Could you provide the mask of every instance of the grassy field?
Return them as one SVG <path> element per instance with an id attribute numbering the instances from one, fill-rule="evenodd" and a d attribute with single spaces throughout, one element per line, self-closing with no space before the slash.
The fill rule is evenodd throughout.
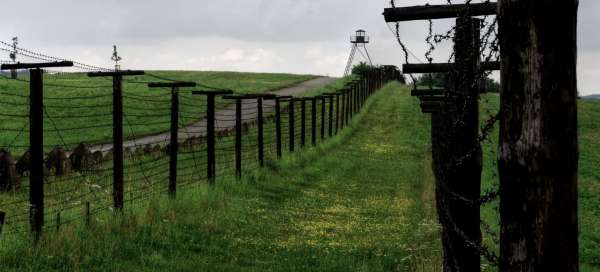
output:
<path id="1" fill-rule="evenodd" d="M 68 74 L 64 75 L 46 75 L 44 95 L 45 103 L 45 144 L 47 149 L 65 145 L 70 148 L 83 141 L 89 143 L 104 142 L 112 137 L 112 80 L 105 78 L 89 78 L 84 74 Z M 162 71 L 164 72 L 148 72 L 159 77 L 141 76 L 127 77 L 124 82 L 124 104 L 125 124 L 124 131 L 137 136 L 151 134 L 168 130 L 170 119 L 170 89 L 147 89 L 147 82 L 161 82 L 163 77 L 183 81 L 193 81 L 216 88 L 229 89 L 242 93 L 268 92 L 314 78 L 308 75 L 239 73 L 231 72 L 200 72 Z M 0 146 L 9 147 L 14 154 L 21 155 L 28 145 L 28 104 L 29 86 L 27 82 L 10 80 L 0 76 L 0 105 L 3 109 L 0 115 Z M 203 118 L 206 108 L 203 96 L 193 98 L 190 91 L 181 90 L 180 95 L 180 114 L 182 123 L 188 124 Z M 218 99 L 218 106 L 223 106 L 226 102 Z"/>
<path id="2" fill-rule="evenodd" d="M 45 224 L 50 227 L 59 223 L 56 216 L 60 216 L 62 222 L 68 222 L 81 217 L 83 208 L 88 202 L 93 212 L 105 212 L 112 207 L 112 184 L 113 180 L 112 159 L 108 158 L 98 165 L 94 165 L 83 171 L 72 171 L 62 176 L 57 176 L 50 172 L 44 187 L 45 193 Z M 169 172 L 169 157 L 164 149 L 143 154 L 139 152 L 143 148 L 138 148 L 136 152 L 129 152 L 125 153 L 124 176 L 124 198 L 127 203 L 146 197 L 149 193 L 163 192 L 167 188 Z M 16 190 L 0 194 L 0 210 L 7 213 L 6 224 L 4 228 L 5 233 L 21 232 L 28 230 L 29 190 L 28 176 L 20 177 L 21 186 Z M 206 145 L 200 142 L 191 147 L 184 143 L 178 155 L 177 180 L 179 187 L 194 183 L 206 181 Z M 228 136 L 217 139 L 216 146 L 217 164 L 216 168 L 218 175 L 234 175 L 234 136 Z M 257 128 L 253 127 L 242 136 L 243 157 L 242 164 L 244 169 L 257 169 Z M 275 158 L 275 126 L 273 120 L 265 122 L 265 150 L 267 158 Z M 298 147 L 300 140 L 300 115 L 296 114 L 296 130 L 295 137 Z M 282 114 L 282 131 L 287 132 L 288 120 L 288 114 Z M 287 151 L 288 134 L 283 132 L 284 151 Z M 337 81 L 322 89 L 328 89 L 335 85 L 340 85 Z M 321 115 L 318 115 L 318 124 L 321 124 Z M 216 116 L 220 118 L 232 118 L 229 116 Z M 283 103 L 282 107 L 287 107 L 287 103 Z"/>
<path id="3" fill-rule="evenodd" d="M 579 219 L 580 241 L 580 260 L 582 264 L 582 271 L 600 271 L 600 147 L 599 143 L 600 137 L 600 101 L 579 100 L 578 106 L 579 110 L 579 147 L 580 151 L 579 172 Z M 496 159 L 496 153 L 498 141 L 498 132 L 497 127 L 489 139 L 484 144 L 484 169 L 482 175 L 483 191 L 499 187 Z M 497 112 L 499 103 L 499 94 L 487 94 L 482 97 L 481 112 L 482 122 Z M 489 222 L 493 229 L 498 233 L 498 200 L 482 207 L 482 218 Z M 486 241 L 490 246 L 494 246 L 490 235 L 485 235 Z"/>
<path id="4" fill-rule="evenodd" d="M 35 248 L 25 236 L 7 236 L 0 238 L 0 271 L 13 271 L 265 271 L 440 271 L 441 255 L 434 207 L 433 176 L 430 169 L 429 118 L 421 113 L 416 99 L 410 97 L 407 89 L 393 84 L 370 99 L 362 113 L 353 122 L 351 128 L 321 145 L 290 156 L 279 162 L 269 161 L 267 169 L 247 172 L 243 180 L 221 177 L 215 190 L 195 183 L 180 191 L 175 200 L 162 196 L 128 204 L 123 216 L 112 216 L 107 213 L 96 215 L 90 227 L 75 223 L 62 228 L 59 232 L 49 231 Z M 600 134 L 600 102 L 580 101 L 580 254 L 583 271 L 598 271 L 600 266 L 600 188 L 600 148 L 597 144 Z M 497 137 L 491 137 L 484 145 L 484 190 L 497 188 L 496 155 Z M 482 121 L 497 111 L 498 95 L 489 94 L 482 97 Z M 497 202 L 482 207 L 482 217 L 497 231 Z M 494 249 L 490 236 L 486 235 L 485 240 Z M 494 271 L 493 267 L 486 266 L 486 271 Z"/>
<path id="5" fill-rule="evenodd" d="M 390 271 L 435 271 L 439 262 L 439 246 L 436 241 L 437 227 L 434 221 L 432 179 L 429 168 L 426 118 L 414 113 L 418 105 L 405 95 L 390 96 L 399 89 L 393 85 L 371 100 L 365 114 L 354 120 L 353 127 L 325 144 L 296 156 L 288 157 L 280 163 L 270 163 L 268 169 L 248 174 L 244 180 L 220 179 L 215 190 L 201 186 L 181 192 L 176 200 L 160 198 L 129 207 L 123 217 L 100 216 L 88 230 L 74 224 L 56 234 L 48 233 L 38 247 L 30 247 L 27 240 L 3 240 L 0 261 L 4 271 L 58 270 L 185 271 L 308 271 Z M 397 164 L 397 156 L 405 158 L 405 163 Z"/>

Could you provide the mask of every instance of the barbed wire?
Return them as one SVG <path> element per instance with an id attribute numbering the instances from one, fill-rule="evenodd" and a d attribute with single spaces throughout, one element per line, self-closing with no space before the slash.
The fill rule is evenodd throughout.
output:
<path id="1" fill-rule="evenodd" d="M 487 62 L 498 59 L 499 51 L 496 28 L 497 23 L 496 18 L 491 23 L 487 23 L 487 15 L 482 21 L 483 36 L 479 37 L 478 57 Z M 481 144 L 488 139 L 496 124 L 499 119 L 499 113 L 490 114 L 490 118 L 485 121 L 476 140 L 478 144 L 472 150 L 468 151 L 460 158 L 454 158 L 450 161 L 445 162 L 438 174 L 447 172 L 462 165 L 466 161 L 471 159 L 475 154 L 479 153 Z M 498 195 L 498 189 L 491 189 L 483 195 L 476 199 L 471 196 L 466 196 L 456 191 L 446 184 L 444 177 L 438 177 L 438 185 L 446 198 L 464 203 L 472 207 L 480 207 L 497 199 Z M 445 204 L 441 203 L 438 209 L 442 209 L 442 215 L 450 225 L 451 230 L 461 236 L 466 244 L 476 250 L 490 262 L 494 265 L 498 266 L 498 257 L 479 241 L 475 241 L 470 238 L 457 226 Z M 428 34 L 424 41 L 428 46 L 424 56 L 429 64 L 433 62 L 432 55 L 438 45 L 447 40 L 455 39 L 454 34 L 459 26 L 454 26 L 440 34 L 434 33 L 432 20 L 428 20 Z M 454 122 L 461 122 L 468 111 L 469 104 L 467 104 L 468 99 L 457 99 L 457 93 L 445 92 L 446 106 L 451 101 L 464 100 L 463 104 L 447 108 L 455 111 L 458 115 Z M 405 56 L 404 60 L 406 64 L 410 64 L 408 55 L 412 54 L 401 39 L 398 21 L 396 24 L 395 36 L 399 43 Z M 490 236 L 496 245 L 498 246 L 497 235 L 487 223 L 482 220 L 481 226 L 486 234 Z M 487 78 L 491 73 L 480 68 L 475 72 L 473 84 Z M 454 135 L 456 131 L 464 128 L 462 123 L 454 123 L 446 127 L 445 135 Z M 428 78 L 429 89 L 433 89 L 433 81 L 432 74 L 427 74 L 421 78 Z M 417 80 L 410 74 L 413 85 L 413 89 L 417 89 Z M 454 49 L 449 56 L 448 62 L 451 62 L 455 54 Z M 444 137 L 440 140 L 442 145 L 449 145 Z M 390 0 L 392 8 L 396 7 L 394 0 Z M 465 3 L 468 7 L 472 0 L 467 0 Z M 446 0 L 447 4 L 453 4 L 451 0 Z M 478 86 L 465 86 L 472 88 L 478 88 Z M 467 8 L 466 18 L 470 12 Z M 449 74 L 455 73 L 451 70 Z M 459 85 L 465 83 L 459 82 Z"/>

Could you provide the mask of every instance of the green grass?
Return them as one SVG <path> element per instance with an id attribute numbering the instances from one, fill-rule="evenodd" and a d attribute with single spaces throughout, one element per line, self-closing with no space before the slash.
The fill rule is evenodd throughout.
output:
<path id="1" fill-rule="evenodd" d="M 600 271 L 600 230 L 600 193 L 600 148 L 598 144 L 600 137 L 600 103 L 596 101 L 579 100 L 578 106 L 579 116 L 579 148 L 580 152 L 579 169 L 579 229 L 580 233 L 579 246 L 580 261 L 582 265 L 582 271 Z M 499 183 L 497 173 L 496 154 L 498 142 L 498 125 L 495 130 L 484 144 L 484 167 L 482 175 L 483 191 L 497 188 Z M 481 117 L 483 122 L 498 111 L 499 105 L 499 94 L 487 94 L 482 96 L 481 111 Z M 490 223 L 496 233 L 498 233 L 499 217 L 498 210 L 498 200 L 483 207 L 481 213 L 484 220 Z M 495 248 L 488 234 L 485 240 L 490 247 Z"/>
<path id="2" fill-rule="evenodd" d="M 246 178 L 239 181 L 228 178 L 219 179 L 216 189 L 208 189 L 202 184 L 180 192 L 175 200 L 162 197 L 128 206 L 124 215 L 119 217 L 103 215 L 96 217 L 91 227 L 86 228 L 73 224 L 56 233 L 48 232 L 36 247 L 31 247 L 29 240 L 18 237 L 0 239 L 0 262 L 3 271 L 61 270 L 100 271 L 265 271 L 438 271 L 440 260 L 433 201 L 432 177 L 429 168 L 430 159 L 426 141 L 428 129 L 425 117 L 414 113 L 419 107 L 408 95 L 391 95 L 398 92 L 398 85 L 392 85 L 370 100 L 365 111 L 354 120 L 351 128 L 318 147 L 290 156 L 279 163 L 271 162 L 266 170 L 246 173 Z M 397 158 L 403 158 L 404 163 L 398 164 Z"/>
<path id="3" fill-rule="evenodd" d="M 88 78 L 84 73 L 61 75 L 45 75 L 44 101 L 46 109 L 44 126 L 45 130 L 45 145 L 47 150 L 66 144 L 69 149 L 83 141 L 88 143 L 107 142 L 112 136 L 112 80 L 108 78 Z M 145 83 L 163 81 L 146 75 L 142 76 L 126 77 L 124 85 L 124 105 L 126 137 L 153 134 L 169 130 L 170 116 L 170 89 L 149 89 Z M 275 90 L 314 78 L 308 75 L 239 73 L 231 72 L 214 72 L 158 71 L 151 74 L 183 81 L 192 81 L 218 88 L 235 90 L 240 93 L 257 93 Z M 15 155 L 21 155 L 28 144 L 28 104 L 29 86 L 27 82 L 11 80 L 0 77 L 0 105 L 4 109 L 0 115 L 0 145 L 9 146 Z M 203 96 L 192 96 L 190 90 L 181 90 L 180 95 L 180 114 L 182 123 L 187 124 L 200 120 L 204 115 L 206 108 Z M 219 99 L 216 104 L 222 108 L 227 102 Z M 81 97 L 90 97 L 82 100 Z"/>
<path id="4" fill-rule="evenodd" d="M 221 176 L 215 189 L 194 183 L 182 188 L 174 200 L 164 196 L 128 203 L 124 216 L 113 216 L 106 212 L 96 215 L 91 226 L 86 228 L 79 222 L 63 227 L 58 233 L 50 229 L 38 246 L 32 246 L 28 236 L 0 236 L 0 271 L 115 271 L 352 271 L 439 271 L 441 262 L 439 239 L 435 212 L 430 152 L 429 118 L 421 113 L 416 99 L 410 97 L 407 89 L 393 83 L 370 99 L 362 113 L 354 120 L 350 128 L 316 148 L 311 148 L 293 155 L 286 154 L 281 162 L 269 161 L 267 169 L 245 172 L 243 181 Z M 600 178 L 598 170 L 600 163 L 600 122 L 600 102 L 579 101 L 580 144 L 579 191 L 580 251 L 581 271 L 600 271 Z M 496 164 L 497 130 L 484 145 L 483 191 L 498 187 Z M 482 122 L 498 110 L 498 94 L 485 94 L 481 101 Z M 482 207 L 482 216 L 496 232 L 498 228 L 497 201 Z M 493 248 L 497 247 L 486 234 L 484 241 Z M 244 141 L 254 141 L 252 131 Z M 495 271 L 492 267 L 486 266 L 486 271 Z"/>

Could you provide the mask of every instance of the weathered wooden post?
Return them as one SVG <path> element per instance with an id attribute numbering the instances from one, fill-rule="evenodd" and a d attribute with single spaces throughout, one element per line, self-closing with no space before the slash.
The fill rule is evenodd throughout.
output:
<path id="1" fill-rule="evenodd" d="M 267 94 L 256 94 L 257 104 L 257 122 L 258 130 L 257 134 L 258 148 L 258 158 L 260 167 L 264 167 L 264 116 L 263 99 L 272 99 L 276 97 L 275 95 Z"/>
<path id="2" fill-rule="evenodd" d="M 362 76 L 360 80 L 355 81 L 355 83 L 353 86 L 352 94 L 352 98 L 351 105 L 352 103 L 351 112 L 352 119 L 357 112 L 357 108 L 358 108 L 357 104 L 358 98 L 357 100 L 358 94 L 358 93 L 362 85 Z"/>
<path id="3" fill-rule="evenodd" d="M 168 192 L 171 197 L 175 197 L 177 184 L 177 170 L 178 154 L 179 144 L 178 140 L 179 122 L 179 88 L 188 87 L 196 87 L 196 82 L 172 82 L 166 83 L 158 82 L 156 83 L 149 83 L 148 88 L 171 88 L 171 114 L 170 127 L 169 170 L 169 175 Z"/>
<path id="4" fill-rule="evenodd" d="M 85 202 L 84 209 L 84 216 L 85 224 L 86 226 L 90 226 L 91 222 L 91 217 L 90 202 Z"/>
<path id="5" fill-rule="evenodd" d="M 258 157 L 259 165 L 260 167 L 264 167 L 264 131 L 263 124 L 264 120 L 263 113 L 263 97 L 258 97 L 257 100 L 257 122 L 258 130 L 257 134 L 258 148 Z"/>
<path id="6" fill-rule="evenodd" d="M 339 131 L 340 127 L 340 102 L 340 97 L 341 93 L 337 92 L 335 94 L 336 103 L 335 106 L 335 134 L 337 135 Z"/>
<path id="7" fill-rule="evenodd" d="M 6 213 L 2 211 L 0 211 L 0 235 L 2 234 L 2 230 L 5 222 Z"/>
<path id="8" fill-rule="evenodd" d="M 36 68 L 30 70 L 30 155 L 31 153 L 30 164 L 30 217 L 32 230 L 36 236 L 41 235 L 44 223 L 44 174 L 43 129 L 43 117 L 44 113 L 43 108 L 43 69 Z"/>
<path id="9" fill-rule="evenodd" d="M 206 96 L 207 106 L 206 110 L 207 114 L 206 121 L 206 130 L 207 152 L 207 178 L 210 186 L 214 186 L 216 179 L 216 171 L 215 132 L 215 124 L 216 120 L 215 113 L 215 100 L 216 96 L 223 95 L 228 95 L 234 92 L 227 90 L 221 91 L 193 91 L 192 94 L 195 95 L 202 95 Z"/>
<path id="10" fill-rule="evenodd" d="M 323 140 L 325 139 L 325 135 L 326 117 L 326 97 L 321 95 L 319 97 L 321 101 L 321 125 L 320 130 L 321 136 L 321 140 Z"/>
<path id="11" fill-rule="evenodd" d="M 579 271 L 578 244 L 578 145 L 577 80 L 577 24 L 578 0 L 550 1 L 514 1 L 500 0 L 499 5 L 499 27 L 502 69 L 500 138 L 499 149 L 500 205 L 501 232 L 500 239 L 501 271 Z"/>
<path id="12" fill-rule="evenodd" d="M 59 231 L 61 226 L 61 213 L 59 212 L 57 212 L 56 217 L 56 224 L 55 228 L 56 226 L 56 231 Z"/>
<path id="13" fill-rule="evenodd" d="M 356 86 L 356 84 L 354 81 L 350 83 L 348 91 L 348 96 L 347 115 L 347 121 L 351 121 L 351 120 L 353 116 L 353 104 L 354 90 Z"/>
<path id="14" fill-rule="evenodd" d="M 341 93 L 341 100 L 342 98 L 341 105 L 341 118 L 340 129 L 342 129 L 345 127 L 346 121 L 346 100 L 347 94 L 346 96 L 347 91 L 346 93 L 347 88 L 346 90 L 345 88 L 340 91 Z"/>
<path id="15" fill-rule="evenodd" d="M 235 168 L 236 176 L 239 180 L 242 175 L 241 170 L 242 172 L 242 143 L 241 145 L 242 137 L 242 101 L 239 97 L 235 99 L 236 110 L 235 125 L 236 134 L 235 139 Z"/>
<path id="16" fill-rule="evenodd" d="M 311 100 L 311 135 L 312 145 L 316 147 L 317 131 L 317 101 L 316 97 L 312 97 Z"/>
<path id="17" fill-rule="evenodd" d="M 292 97 L 290 96 L 279 96 L 271 95 L 273 96 L 268 96 L 264 98 L 270 100 L 275 100 L 275 121 L 276 129 L 275 127 L 276 135 L 276 151 L 278 159 L 281 159 L 283 151 L 282 150 L 282 139 L 281 116 L 281 101 L 285 99 L 289 99 Z"/>
<path id="18" fill-rule="evenodd" d="M 327 97 L 329 101 L 329 107 L 328 111 L 329 111 L 328 129 L 328 133 L 329 137 L 333 137 L 334 127 L 334 109 L 335 103 L 334 105 L 334 100 L 338 93 L 324 93 L 323 95 Z M 335 120 L 337 123 L 337 117 L 336 115 L 336 120 Z"/>
<path id="19" fill-rule="evenodd" d="M 351 121 L 354 115 L 355 101 L 355 94 L 357 86 L 357 82 L 353 81 L 349 92 L 349 120 Z"/>
<path id="20" fill-rule="evenodd" d="M 362 76 L 362 80 L 360 82 L 359 87 L 356 98 L 356 113 L 359 113 L 361 109 L 362 105 L 362 94 L 368 87 L 368 71 L 366 74 Z"/>
<path id="21" fill-rule="evenodd" d="M 278 98 L 276 99 L 275 100 L 275 145 L 276 145 L 275 149 L 277 149 L 277 159 L 281 159 L 282 154 L 281 147 L 281 103 Z"/>
<path id="22" fill-rule="evenodd" d="M 242 125 L 242 102 L 243 96 L 229 95 L 231 96 L 224 96 L 223 99 L 234 100 L 235 106 L 235 149 L 234 153 L 235 161 L 235 174 L 237 179 L 241 179 L 242 175 L 242 136 L 243 132 Z"/>
<path id="23" fill-rule="evenodd" d="M 352 117 L 352 91 L 354 88 L 354 83 L 352 83 L 348 86 L 348 90 L 346 90 L 346 125 L 348 125 L 349 124 Z"/>
<path id="24" fill-rule="evenodd" d="M 333 135 L 333 120 L 334 102 L 334 95 L 336 94 L 330 94 L 329 97 L 329 116 L 328 133 L 329 137 L 332 137 Z"/>
<path id="25" fill-rule="evenodd" d="M 30 129 L 29 133 L 30 141 L 30 173 L 29 177 L 30 183 L 29 187 L 30 201 L 30 219 L 31 229 L 37 240 L 41 235 L 44 223 L 44 165 L 43 134 L 44 130 L 43 125 L 44 108 L 43 99 L 43 70 L 40 68 L 61 67 L 72 67 L 74 62 L 64 61 L 63 62 L 43 63 L 28 63 L 2 64 L 0 70 L 8 70 L 29 69 L 30 73 L 30 98 L 29 125 Z"/>
<path id="26" fill-rule="evenodd" d="M 372 70 L 369 70 L 364 78 L 364 86 L 361 90 L 359 94 L 359 107 L 358 111 L 360 111 L 362 108 L 364 104 L 365 100 L 365 94 L 370 90 L 372 83 Z"/>
<path id="27" fill-rule="evenodd" d="M 124 71 L 100 72 L 94 72 L 88 73 L 88 77 L 113 77 L 113 204 L 116 212 L 120 212 L 123 210 L 124 202 L 123 189 L 124 191 L 123 147 L 123 102 L 122 89 L 123 91 L 122 78 L 125 76 L 145 75 L 144 71 L 135 71 L 128 70 Z"/>
<path id="28" fill-rule="evenodd" d="M 281 115 L 281 107 L 280 98 L 276 98 L 275 101 L 275 112 L 276 132 L 276 148 L 277 156 L 280 160 L 282 156 L 282 146 Z"/>
<path id="29" fill-rule="evenodd" d="M 482 160 L 481 148 L 478 140 L 479 132 L 478 106 L 479 88 L 478 76 L 482 70 L 479 62 L 480 20 L 468 16 L 494 15 L 496 11 L 495 3 L 408 7 L 387 9 L 384 13 L 387 22 L 449 18 L 458 17 L 455 36 L 455 64 L 447 64 L 442 71 L 434 71 L 440 65 L 432 64 L 422 65 L 424 73 L 439 72 L 450 72 L 450 83 L 442 97 L 431 96 L 431 100 L 422 99 L 423 111 L 432 112 L 432 142 L 433 166 L 436 177 L 436 197 L 439 219 L 442 226 L 442 242 L 444 250 L 444 271 L 480 271 L 481 238 L 479 206 Z M 418 72 L 409 70 L 405 64 L 404 73 Z M 423 107 L 430 104 L 430 108 Z"/>
<path id="30" fill-rule="evenodd" d="M 295 118 L 294 110 L 295 98 L 294 99 L 293 97 L 289 99 L 289 109 L 288 107 L 289 115 L 289 125 L 288 129 L 289 135 L 289 150 L 290 152 L 294 152 L 295 146 L 294 148 L 295 140 L 295 122 L 294 118 Z"/>
<path id="31" fill-rule="evenodd" d="M 301 147 L 303 147 L 305 146 L 306 136 L 306 100 L 307 99 L 303 98 L 301 100 Z"/>

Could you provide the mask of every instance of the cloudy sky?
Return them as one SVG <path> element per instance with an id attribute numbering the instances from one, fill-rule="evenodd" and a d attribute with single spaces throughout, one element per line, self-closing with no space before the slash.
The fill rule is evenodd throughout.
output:
<path id="1" fill-rule="evenodd" d="M 0 18 L 0 40 L 8 42 L 13 36 L 19 36 L 21 47 L 100 66 L 109 67 L 113 44 L 118 44 L 125 68 L 155 69 L 216 70 L 262 72 L 284 72 L 340 76 L 343 72 L 350 50 L 349 37 L 357 28 L 364 28 L 372 38 L 368 48 L 374 63 L 401 65 L 403 57 L 394 36 L 383 19 L 382 10 L 389 5 L 389 0 L 51 0 L 19 0 L 2 2 L 3 14 Z M 600 36 L 595 28 L 600 22 L 600 0 L 580 0 L 579 39 L 579 90 L 583 94 L 600 93 Z M 428 26 L 423 22 L 402 23 L 401 33 L 408 46 L 421 60 L 426 49 L 425 38 Z M 396 0 L 398 6 L 442 3 L 447 0 Z M 452 20 L 436 21 L 435 31 L 441 33 L 449 27 Z M 441 46 L 435 55 L 438 61 L 444 61 L 449 50 L 448 46 Z M 7 53 L 0 51 L 0 60 L 8 60 Z"/>

